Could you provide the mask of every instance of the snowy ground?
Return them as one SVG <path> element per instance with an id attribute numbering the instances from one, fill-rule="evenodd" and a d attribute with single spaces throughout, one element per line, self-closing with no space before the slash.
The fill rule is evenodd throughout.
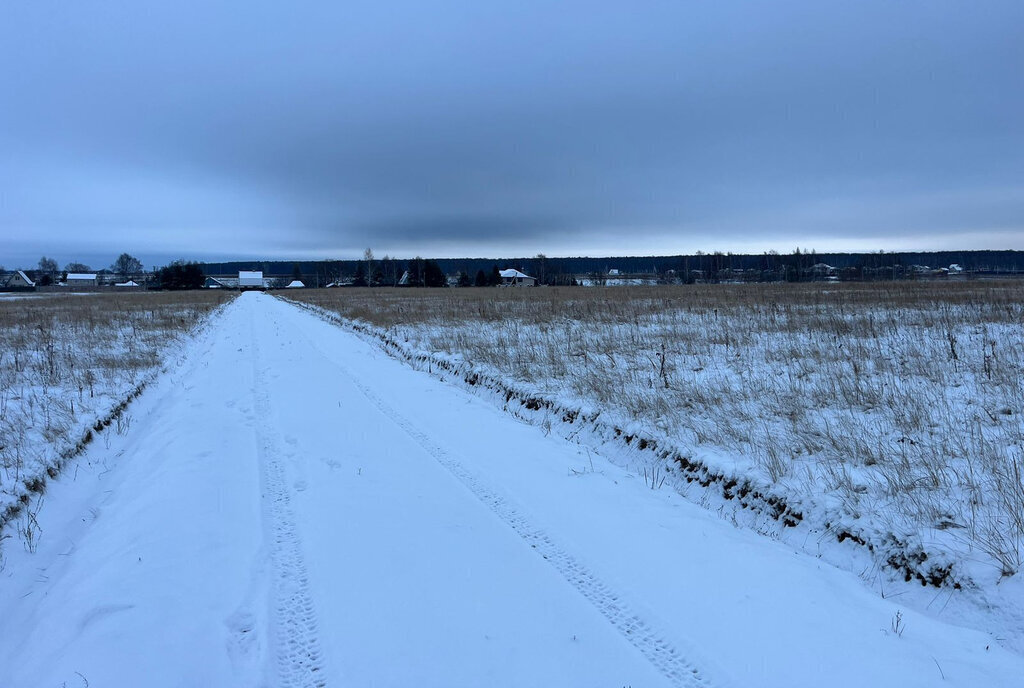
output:
<path id="1" fill-rule="evenodd" d="M 0 533 L 32 549 L 36 530 L 37 496 L 74 456 L 94 438 L 109 443 L 111 433 L 96 432 L 111 426 L 118 433 L 125 433 L 133 420 L 125 406 L 156 376 L 161 365 L 175 355 L 193 330 L 208 321 L 211 311 L 230 297 L 207 292 L 93 294 L 89 299 L 72 298 L 73 294 L 42 294 L 19 300 L 0 299 L 0 509 Z M 11 543 L 0 537 L 0 570 Z"/>
<path id="2" fill-rule="evenodd" d="M 1004 583 L 1024 567 L 1024 385 L 1024 344 L 1021 282 L 727 285 L 617 289 L 312 290 L 288 294 L 287 298 L 332 311 L 344 326 L 366 334 L 418 369 L 436 371 L 515 409 L 517 415 L 592 444 L 581 424 L 607 439 L 621 438 L 620 454 L 639 445 L 647 454 L 647 467 L 667 476 L 667 486 L 702 501 L 713 492 L 746 508 L 785 506 L 791 519 L 811 526 L 817 551 L 842 566 L 853 543 L 872 554 L 874 566 L 886 569 L 879 578 L 908 576 L 929 585 L 979 589 L 998 607 Z M 798 546 L 808 533 L 779 532 L 773 533 Z M 1011 626 L 1024 652 L 1024 616 Z"/>
<path id="3" fill-rule="evenodd" d="M 867 591 L 856 576 L 728 523 L 668 490 L 651 491 L 641 478 L 582 448 L 513 419 L 498 408 L 398 362 L 353 335 L 267 295 L 247 293 L 228 306 L 182 362 L 133 403 L 131 431 L 91 447 L 47 492 L 37 553 L 11 550 L 0 584 L 0 686 L 489 686 L 1019 686 L 1024 659 L 983 634 L 907 608 Z"/>

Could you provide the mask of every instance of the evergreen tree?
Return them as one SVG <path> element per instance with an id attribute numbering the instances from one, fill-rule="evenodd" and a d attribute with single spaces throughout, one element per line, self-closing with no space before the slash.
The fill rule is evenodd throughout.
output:
<path id="1" fill-rule="evenodd" d="M 355 274 L 352 286 L 359 287 L 363 287 L 368 286 L 364 263 L 360 262 L 357 265 Z"/>
<path id="2" fill-rule="evenodd" d="M 202 270 L 198 264 L 176 261 L 160 269 L 157 274 L 158 281 L 162 289 L 174 290 L 195 289 L 201 288 L 206 280 Z"/>
<path id="3" fill-rule="evenodd" d="M 447 287 L 447 278 L 435 259 L 430 259 L 424 262 L 423 277 L 423 282 L 425 287 Z"/>
<path id="4" fill-rule="evenodd" d="M 409 275 L 408 280 L 408 286 L 423 286 L 423 259 L 418 256 L 408 262 L 407 270 Z"/>
<path id="5" fill-rule="evenodd" d="M 479 287 L 484 287 L 488 286 L 488 279 L 486 273 L 481 269 L 477 271 L 474 283 L 474 286 Z"/>

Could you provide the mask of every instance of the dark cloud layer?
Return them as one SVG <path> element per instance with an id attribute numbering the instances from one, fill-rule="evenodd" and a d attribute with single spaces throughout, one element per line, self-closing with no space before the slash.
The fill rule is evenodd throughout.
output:
<path id="1" fill-rule="evenodd" d="M 1024 6 L 1015 1 L 971 5 L 957 2 L 644 2 L 605 8 L 602 3 L 240 2 L 171 3 L 137 1 L 7 3 L 0 26 L 0 223 L 0 263 L 29 264 L 43 251 L 69 259 L 129 250 L 154 256 L 355 256 L 366 246 L 405 255 L 643 253 L 706 250 L 937 248 L 1024 248 Z"/>

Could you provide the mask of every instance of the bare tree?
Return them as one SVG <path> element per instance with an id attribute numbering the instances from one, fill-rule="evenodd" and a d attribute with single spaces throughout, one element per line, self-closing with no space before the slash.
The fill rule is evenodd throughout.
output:
<path id="1" fill-rule="evenodd" d="M 126 253 L 122 253 L 118 258 L 111 266 L 112 271 L 123 278 L 127 278 L 139 274 L 143 271 L 143 265 L 140 260 Z"/>
<path id="2" fill-rule="evenodd" d="M 547 279 L 546 275 L 547 271 L 547 257 L 542 253 L 538 253 L 534 261 L 534 269 L 537 274 L 536 275 L 539 284 L 547 284 Z"/>
<path id="3" fill-rule="evenodd" d="M 388 286 L 397 286 L 399 280 L 401 276 L 398 271 L 398 261 L 385 254 L 381 262 L 382 266 L 382 274 L 384 283 Z"/>
<path id="4" fill-rule="evenodd" d="M 53 284 L 57 277 L 58 267 L 56 261 L 43 255 L 39 260 L 37 273 L 35 282 L 39 286 L 47 286 Z"/>
<path id="5" fill-rule="evenodd" d="M 374 286 L 374 255 L 371 248 L 367 248 L 364 252 L 364 260 L 367 264 L 366 269 L 366 273 L 367 281 L 370 286 Z"/>
<path id="6" fill-rule="evenodd" d="M 38 270 L 41 274 L 49 276 L 52 278 L 58 271 L 58 263 L 53 259 L 44 256 L 40 258 L 38 265 Z"/>

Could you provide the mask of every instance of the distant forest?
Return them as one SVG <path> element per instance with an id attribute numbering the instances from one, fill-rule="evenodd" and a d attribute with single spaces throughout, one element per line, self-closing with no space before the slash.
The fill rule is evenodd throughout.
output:
<path id="1" fill-rule="evenodd" d="M 665 256 L 573 257 L 465 258 L 410 259 L 376 258 L 369 262 L 364 260 L 289 261 L 236 261 L 199 264 L 208 276 L 232 276 L 243 270 L 261 270 L 266 277 L 302 279 L 308 286 L 322 286 L 334 282 L 347 283 L 362 275 L 370 282 L 384 285 L 397 284 L 406 270 L 419 275 L 427 262 L 452 278 L 463 273 L 472 284 L 479 272 L 490 277 L 496 269 L 516 268 L 546 284 L 570 284 L 581 279 L 598 280 L 617 277 L 636 277 L 667 282 L 766 281 L 806 281 L 816 279 L 866 280 L 899 279 L 960 274 L 967 276 L 1007 276 L 1024 274 L 1024 251 L 957 251 L 935 252 L 819 253 L 799 250 L 790 253 L 739 254 L 723 253 Z M 963 272 L 948 272 L 951 266 L 958 266 Z"/>

